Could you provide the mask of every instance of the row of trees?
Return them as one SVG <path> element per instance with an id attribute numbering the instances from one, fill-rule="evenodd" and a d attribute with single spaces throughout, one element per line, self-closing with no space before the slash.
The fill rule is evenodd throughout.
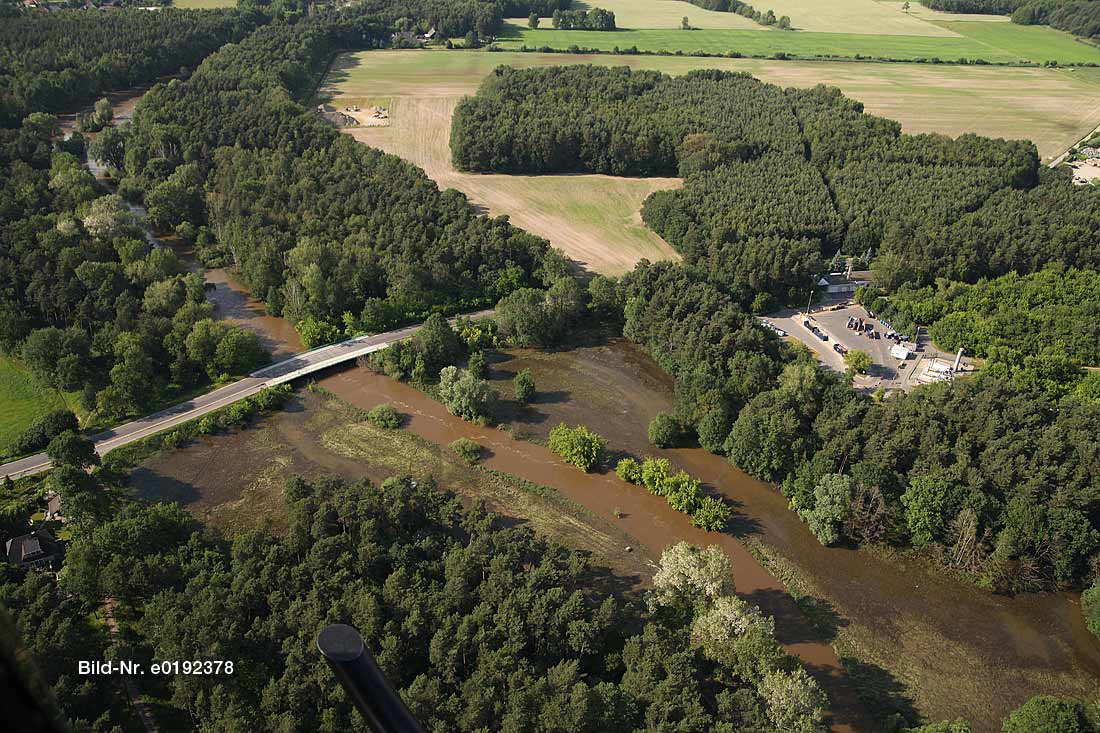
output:
<path id="1" fill-rule="evenodd" d="M 623 458 L 616 464 L 615 473 L 627 483 L 642 485 L 652 493 L 666 498 L 671 508 L 691 516 L 694 525 L 709 531 L 723 532 L 727 528 L 731 512 L 729 507 L 722 499 L 705 495 L 700 481 L 683 471 L 671 475 L 670 460 L 647 457 L 640 463 L 632 458 Z"/>
<path id="2" fill-rule="evenodd" d="M 155 13 L 132 9 L 110 12 L 61 12 L 20 14 L 0 24 L 0 126 L 15 127 L 31 112 L 62 112 L 112 90 L 123 89 L 192 67 L 223 44 L 240 40 L 267 19 L 263 14 L 254 11 L 220 10 L 212 12 L 168 9 Z"/>
<path id="3" fill-rule="evenodd" d="M 587 10 L 554 10 L 552 17 L 552 24 L 555 29 L 566 30 L 580 30 L 611 31 L 616 30 L 615 16 L 613 12 L 597 7 L 593 7 Z"/>
<path id="4" fill-rule="evenodd" d="M 787 29 L 791 27 L 789 16 L 783 16 L 778 19 L 772 9 L 762 13 L 751 5 L 740 0 L 688 0 L 692 4 L 707 10 L 722 12 L 733 12 L 766 26 L 777 25 L 782 28 Z"/>

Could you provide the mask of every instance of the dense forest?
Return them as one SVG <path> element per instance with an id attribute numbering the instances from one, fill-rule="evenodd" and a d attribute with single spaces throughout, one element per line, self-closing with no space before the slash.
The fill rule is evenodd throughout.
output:
<path id="1" fill-rule="evenodd" d="M 944 279 L 924 288 L 904 285 L 884 299 L 873 288 L 861 296 L 871 309 L 884 314 L 896 329 L 912 334 L 917 323 L 929 326 L 932 338 L 941 347 L 952 351 L 961 348 L 980 357 L 996 357 L 1008 350 L 1028 356 L 1044 354 L 1057 355 L 1086 366 L 1100 366 L 1100 274 L 1092 270 L 1067 269 L 1054 266 L 1023 277 L 1012 273 L 971 285 Z"/>
<path id="2" fill-rule="evenodd" d="M 205 57 L 227 42 L 238 41 L 267 19 L 260 12 L 165 10 L 155 13 L 134 9 L 106 13 L 92 12 L 24 13 L 0 23 L 0 126 L 17 127 L 29 112 L 62 112 L 111 90 L 124 89 L 196 66 Z"/>
<path id="3" fill-rule="evenodd" d="M 862 113 L 862 106 L 825 87 L 784 90 L 739 73 L 697 70 L 675 78 L 656 72 L 572 65 L 553 69 L 496 69 L 474 97 L 463 101 L 456 110 L 451 137 L 453 160 L 462 170 L 541 173 L 581 170 L 616 175 L 677 175 L 686 178 L 682 189 L 653 193 L 643 208 L 644 220 L 692 262 L 708 269 L 748 306 L 761 292 L 787 304 L 804 297 L 812 273 L 839 250 L 854 254 L 879 253 L 880 276 L 892 287 L 905 280 L 927 284 L 940 275 L 968 282 L 1013 271 L 1030 272 L 1051 261 L 1084 268 L 1100 262 L 1094 234 L 1100 227 L 1096 191 L 1073 186 L 1062 176 L 1039 172 L 1037 152 L 1029 142 L 985 139 L 977 136 L 902 135 L 898 123 Z M 1009 207 L 1048 211 L 1047 216 L 1006 217 Z M 979 236 L 979 244 L 967 246 L 970 236 Z"/>
<path id="4" fill-rule="evenodd" d="M 192 238 L 203 262 L 234 264 L 255 295 L 266 299 L 270 310 L 295 322 L 318 322 L 355 331 L 380 329 L 398 322 L 422 319 L 428 312 L 466 310 L 489 304 L 514 289 L 538 282 L 537 275 L 548 260 L 558 260 L 545 241 L 510 226 L 505 220 L 477 216 L 460 192 L 443 192 L 417 168 L 399 159 L 357 144 L 292 100 L 309 94 L 336 48 L 383 45 L 389 33 L 371 18 L 350 14 L 313 19 L 296 25 L 272 24 L 208 59 L 190 79 L 157 86 L 138 104 L 132 125 L 122 133 L 116 159 L 122 163 L 122 190 L 143 196 L 146 204 L 192 198 L 196 206 L 173 208 L 163 223 Z"/>
<path id="5" fill-rule="evenodd" d="M 694 431 L 702 444 L 758 477 L 780 484 L 794 507 L 824 542 L 888 541 L 935 549 L 946 562 L 991 588 L 1014 591 L 1077 585 L 1088 580 L 1100 546 L 1100 462 L 1088 435 L 1100 426 L 1100 404 L 1090 398 L 1096 386 L 1079 365 L 1092 362 L 1093 272 L 1099 263 L 1097 190 L 1073 186 L 1063 175 L 1041 170 L 1032 144 L 965 136 L 902 135 L 896 123 L 864 114 L 860 106 L 831 89 L 784 90 L 735 74 L 697 71 L 675 79 L 651 72 L 576 67 L 550 70 L 497 70 L 457 112 L 451 141 L 456 163 L 468 169 L 510 171 L 586 170 L 643 175 L 681 173 L 684 187 L 651 195 L 643 209 L 644 220 L 684 254 L 686 265 L 642 264 L 618 284 L 627 337 L 644 346 L 677 383 L 677 417 Z M 869 399 L 757 328 L 749 312 L 803 299 L 828 258 L 841 251 L 873 256 L 876 280 L 893 309 L 938 321 L 946 339 L 998 357 L 981 376 L 879 400 Z M 662 105 L 670 88 L 681 104 Z"/>
<path id="6" fill-rule="evenodd" d="M 159 399 L 224 375 L 244 374 L 267 358 L 256 334 L 212 320 L 215 308 L 206 299 L 201 275 L 190 273 L 171 249 L 151 246 L 140 223 L 118 195 L 105 195 L 75 153 L 55 149 L 56 119 L 44 113 L 32 113 L 18 130 L 0 130 L 0 301 L 0 350 L 19 354 L 39 379 L 57 389 L 81 392 L 83 405 L 108 421 L 143 410 Z"/>
<path id="7" fill-rule="evenodd" d="M 677 415 L 695 431 L 704 448 L 724 454 L 753 475 L 780 484 L 792 505 L 824 541 L 887 541 L 939 549 L 945 561 L 994 589 L 1017 591 L 1076 585 L 1091 577 L 1090 565 L 1100 547 L 1100 451 L 1090 437 L 1100 424 L 1100 403 L 1050 397 L 1040 385 L 1021 385 L 992 373 L 876 401 L 858 394 L 841 378 L 819 369 L 808 354 L 797 354 L 754 325 L 752 318 L 706 277 L 680 265 L 644 263 L 620 282 L 627 305 L 624 335 L 645 347 L 676 380 Z"/>
<path id="8" fill-rule="evenodd" d="M 129 504 L 73 541 L 62 585 L 72 595 L 69 604 L 94 603 L 108 595 L 136 614 L 127 651 L 134 659 L 233 659 L 234 676 L 172 676 L 166 694 L 202 729 L 271 729 L 281 723 L 308 730 L 366 730 L 365 725 L 319 657 L 314 640 L 319 629 L 332 622 L 352 623 L 413 712 L 429 731 L 524 731 L 673 729 L 686 732 L 816 730 L 826 701 L 816 683 L 777 645 L 773 621 L 735 596 L 729 563 L 723 552 L 679 545 L 666 550 L 646 601 L 608 595 L 625 581 L 591 565 L 585 554 L 555 546 L 524 527 L 507 527 L 479 507 L 464 510 L 453 495 L 430 485 L 393 477 L 377 487 L 365 481 L 347 485 L 335 479 L 290 480 L 285 487 L 286 533 L 244 533 L 229 543 L 209 537 L 176 505 Z M 3 600 L 28 596 L 37 579 L 0 585 Z M 77 651 L 57 648 L 59 667 Z"/>

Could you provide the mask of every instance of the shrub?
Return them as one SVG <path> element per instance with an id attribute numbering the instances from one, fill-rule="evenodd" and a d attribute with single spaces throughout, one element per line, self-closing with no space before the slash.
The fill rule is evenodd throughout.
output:
<path id="1" fill-rule="evenodd" d="M 67 431 L 76 432 L 79 428 L 78 421 L 74 413 L 69 410 L 56 410 L 40 417 L 25 430 L 15 439 L 10 447 L 11 454 L 16 455 L 38 451 L 46 447 L 53 438 Z"/>
<path id="2" fill-rule="evenodd" d="M 667 448 L 673 446 L 681 435 L 681 426 L 675 418 L 661 411 L 650 423 L 648 429 L 648 436 L 651 443 L 659 448 Z"/>
<path id="3" fill-rule="evenodd" d="M 591 470 L 601 459 L 605 443 L 603 438 L 583 426 L 572 428 L 564 424 L 560 424 L 551 431 L 549 445 L 550 449 L 569 463 L 587 472 Z"/>
<path id="4" fill-rule="evenodd" d="M 693 525 L 708 531 L 725 531 L 730 515 L 730 508 L 722 500 L 712 497 L 703 497 L 693 514 Z"/>
<path id="5" fill-rule="evenodd" d="M 652 493 L 664 496 L 667 491 L 666 483 L 667 483 L 670 466 L 668 459 L 659 459 L 651 457 L 646 457 L 643 462 L 641 468 L 642 484 Z"/>
<path id="6" fill-rule="evenodd" d="M 514 380 L 514 387 L 515 399 L 522 404 L 528 404 L 534 396 L 536 389 L 535 381 L 531 372 L 529 369 L 524 369 L 517 374 Z"/>
<path id="7" fill-rule="evenodd" d="M 466 438 L 459 438 L 448 445 L 453 452 L 468 463 L 473 464 L 480 458 L 483 450 L 482 446 L 476 442 Z"/>
<path id="8" fill-rule="evenodd" d="M 683 470 L 675 475 L 666 479 L 665 484 L 666 497 L 671 507 L 683 513 L 693 514 L 700 505 L 703 497 L 699 480 L 692 477 Z"/>
<path id="9" fill-rule="evenodd" d="M 470 374 L 479 379 L 487 379 L 488 375 L 488 365 L 486 357 L 483 351 L 476 351 L 469 356 L 467 370 Z"/>
<path id="10" fill-rule="evenodd" d="M 632 484 L 637 484 L 641 482 L 642 478 L 642 471 L 641 466 L 634 458 L 624 458 L 618 462 L 615 470 L 620 479 Z"/>
<path id="11" fill-rule="evenodd" d="M 1039 695 L 1032 698 L 1010 714 L 1003 723 L 1003 733 L 1082 733 L 1092 733 L 1096 728 L 1089 722 L 1082 704 L 1073 700 L 1065 700 L 1046 695 Z"/>
<path id="12" fill-rule="evenodd" d="M 451 414 L 473 421 L 483 420 L 487 418 L 490 407 L 495 397 L 487 382 L 474 376 L 466 370 L 460 370 L 453 366 L 447 366 L 440 371 L 439 393 L 440 399 Z"/>
<path id="13" fill-rule="evenodd" d="M 1086 624 L 1090 631 L 1099 638 L 1100 636 L 1100 579 L 1082 593 L 1081 598 L 1082 611 L 1084 615 Z"/>
<path id="14" fill-rule="evenodd" d="M 384 404 L 375 407 L 368 412 L 367 418 L 371 423 L 380 428 L 392 430 L 400 427 L 402 419 L 400 414 L 390 405 Z"/>
<path id="15" fill-rule="evenodd" d="M 201 418 L 198 424 L 198 430 L 200 434 L 209 435 L 216 433 L 218 429 L 218 425 L 216 419 L 212 416 L 208 415 Z"/>

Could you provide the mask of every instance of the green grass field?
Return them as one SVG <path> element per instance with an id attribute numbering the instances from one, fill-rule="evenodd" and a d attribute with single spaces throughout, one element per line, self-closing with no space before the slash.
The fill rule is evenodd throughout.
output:
<path id="1" fill-rule="evenodd" d="M 1040 63 L 1054 60 L 1061 64 L 1067 64 L 1087 62 L 1100 63 L 1100 48 L 1087 44 L 1064 32 L 1044 26 L 1026 26 L 1001 22 L 943 22 L 937 24 L 990 47 Z"/>
<path id="2" fill-rule="evenodd" d="M 65 408 L 66 402 L 62 394 L 51 388 L 43 386 L 36 380 L 25 366 L 10 357 L 0 356 L 0 455 L 7 455 L 10 442 L 39 417 L 53 410 Z"/>
<path id="3" fill-rule="evenodd" d="M 532 29 L 507 23 L 497 44 L 503 49 L 534 48 L 568 49 L 572 46 L 607 51 L 635 48 L 644 52 L 722 55 L 737 53 L 745 56 L 768 57 L 781 53 L 800 58 L 883 58 L 899 60 L 939 59 L 950 62 L 966 59 L 998 63 L 1045 62 L 1053 60 L 1063 65 L 1079 63 L 1100 63 L 1100 49 L 1077 41 L 1070 35 L 1047 28 L 1021 26 L 1009 23 L 958 22 L 940 24 L 958 35 L 940 36 L 809 32 L 784 32 L 769 30 L 703 30 L 651 29 L 607 31 L 562 31 L 550 29 Z"/>
<path id="4" fill-rule="evenodd" d="M 172 5 L 174 7 L 185 9 L 208 9 L 236 7 L 236 0 L 173 0 Z"/>
<path id="5" fill-rule="evenodd" d="M 1019 56 L 964 37 L 902 36 L 807 32 L 783 32 L 767 30 L 646 30 L 588 31 L 533 30 L 509 25 L 497 43 L 503 49 L 538 48 L 568 49 L 572 46 L 607 51 L 635 48 L 644 52 L 725 55 L 736 53 L 746 56 L 771 56 L 782 53 L 803 58 L 853 58 L 859 56 L 909 60 L 938 58 L 947 61 L 976 58 L 997 63 L 1013 63 L 1025 60 Z"/>

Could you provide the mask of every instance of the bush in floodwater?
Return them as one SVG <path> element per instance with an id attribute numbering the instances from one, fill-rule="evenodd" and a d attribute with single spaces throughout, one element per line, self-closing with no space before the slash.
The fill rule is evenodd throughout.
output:
<path id="1" fill-rule="evenodd" d="M 473 465 L 481 456 L 483 447 L 476 442 L 466 438 L 459 438 L 448 445 L 453 452 L 468 463 Z"/>
<path id="2" fill-rule="evenodd" d="M 377 406 L 368 412 L 367 419 L 377 427 L 384 429 L 396 429 L 400 427 L 402 419 L 400 414 L 390 405 L 385 404 Z"/>
<path id="3" fill-rule="evenodd" d="M 679 438 L 682 432 L 680 424 L 674 417 L 661 411 L 651 422 L 648 427 L 648 437 L 651 443 L 660 448 L 668 448 L 673 446 Z"/>
<path id="4" fill-rule="evenodd" d="M 599 463 L 606 443 L 603 438 L 582 425 L 571 427 L 561 423 L 550 432 L 549 449 L 560 456 L 567 462 L 587 472 Z"/>
<path id="5" fill-rule="evenodd" d="M 620 479 L 632 484 L 637 484 L 641 482 L 642 478 L 642 471 L 641 466 L 634 458 L 624 458 L 619 461 L 615 470 Z"/>
<path id="6" fill-rule="evenodd" d="M 1095 636 L 1100 637 L 1100 579 L 1082 593 L 1081 598 L 1081 605 L 1087 627 Z"/>

